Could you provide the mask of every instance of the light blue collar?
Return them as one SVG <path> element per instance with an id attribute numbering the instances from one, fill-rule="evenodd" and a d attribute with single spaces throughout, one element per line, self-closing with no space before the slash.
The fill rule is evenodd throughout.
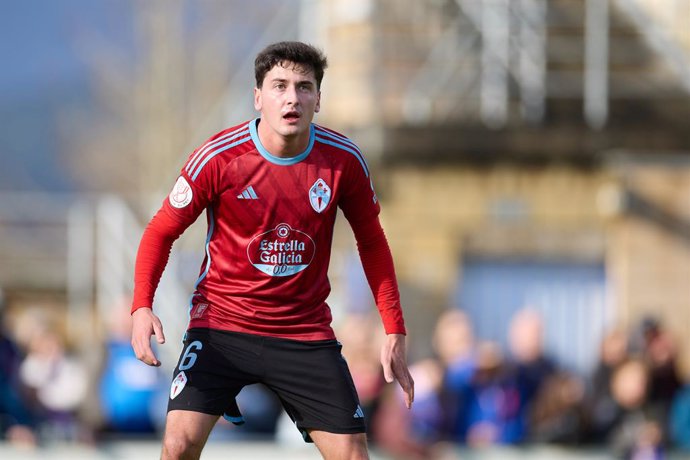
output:
<path id="1" fill-rule="evenodd" d="M 295 164 L 305 159 L 310 153 L 314 144 L 315 138 L 315 131 L 313 123 L 310 126 L 310 136 L 307 148 L 301 153 L 295 156 L 283 158 L 272 155 L 262 144 L 259 138 L 257 129 L 259 118 L 256 118 L 249 123 L 249 129 L 251 137 L 259 153 L 267 160 L 272 163 L 279 165 L 290 165 Z"/>

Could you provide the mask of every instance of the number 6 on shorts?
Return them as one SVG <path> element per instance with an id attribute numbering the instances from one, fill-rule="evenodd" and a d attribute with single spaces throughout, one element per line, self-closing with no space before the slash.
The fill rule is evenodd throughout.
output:
<path id="1" fill-rule="evenodd" d="M 192 350 L 201 350 L 203 347 L 203 343 L 197 340 L 189 344 L 183 354 L 181 358 L 179 366 L 179 370 L 182 371 L 189 369 L 195 364 L 197 358 L 197 354 Z"/>

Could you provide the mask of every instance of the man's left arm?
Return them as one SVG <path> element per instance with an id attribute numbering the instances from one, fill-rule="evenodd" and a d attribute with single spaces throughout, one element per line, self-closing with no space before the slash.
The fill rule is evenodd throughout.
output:
<path id="1" fill-rule="evenodd" d="M 406 332 L 392 256 L 388 243 L 378 217 L 375 215 L 370 218 L 356 221 L 350 220 L 363 268 L 380 313 L 387 336 L 381 351 L 381 361 L 386 381 L 390 384 L 395 378 L 404 392 L 406 406 L 410 409 L 414 398 L 414 382 L 407 367 L 405 339 Z"/>

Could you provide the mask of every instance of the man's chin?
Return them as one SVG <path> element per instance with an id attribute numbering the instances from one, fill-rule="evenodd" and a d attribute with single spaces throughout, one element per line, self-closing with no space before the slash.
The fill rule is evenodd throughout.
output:
<path id="1" fill-rule="evenodd" d="M 298 136 L 309 130 L 309 125 L 304 126 L 304 123 L 287 123 L 283 125 L 281 131 L 284 136 L 289 137 Z"/>

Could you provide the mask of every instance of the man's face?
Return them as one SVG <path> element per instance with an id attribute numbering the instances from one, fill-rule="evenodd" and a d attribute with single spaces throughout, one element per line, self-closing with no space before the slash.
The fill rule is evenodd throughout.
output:
<path id="1" fill-rule="evenodd" d="M 291 62 L 284 62 L 275 66 L 266 74 L 261 87 L 254 90 L 254 103 L 255 109 L 261 112 L 262 122 L 266 122 L 274 132 L 283 137 L 295 137 L 308 131 L 314 115 L 320 110 L 320 93 L 317 89 L 316 80 L 313 71 Z"/>

